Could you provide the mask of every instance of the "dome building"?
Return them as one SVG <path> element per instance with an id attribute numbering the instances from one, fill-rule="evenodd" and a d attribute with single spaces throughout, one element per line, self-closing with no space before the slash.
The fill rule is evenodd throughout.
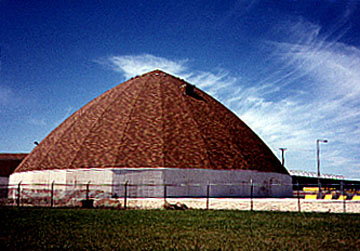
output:
<path id="1" fill-rule="evenodd" d="M 205 197 L 208 184 L 214 184 L 211 189 L 211 195 L 220 197 L 235 196 L 249 196 L 250 192 L 248 184 L 251 180 L 255 184 L 254 195 L 260 197 L 277 197 L 292 196 L 291 176 L 261 139 L 243 122 L 227 108 L 213 98 L 189 83 L 161 71 L 157 70 L 133 78 L 115 87 L 96 98 L 73 114 L 49 134 L 24 160 L 10 177 L 10 183 L 15 184 L 19 182 L 26 183 L 94 184 L 95 185 L 106 184 L 109 194 L 122 194 L 123 184 L 150 184 L 154 186 L 128 186 L 130 195 L 141 197 L 162 197 L 164 192 L 163 183 L 167 185 L 167 195 L 175 197 Z M 271 184 L 287 184 L 282 186 L 275 186 Z"/>

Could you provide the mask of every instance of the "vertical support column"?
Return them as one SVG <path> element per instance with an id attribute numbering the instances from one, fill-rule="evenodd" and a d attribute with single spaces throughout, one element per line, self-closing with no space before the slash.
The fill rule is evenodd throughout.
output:
<path id="1" fill-rule="evenodd" d="M 126 181 L 124 185 L 124 209 L 128 208 L 127 207 L 127 189 L 128 181 Z"/>
<path id="2" fill-rule="evenodd" d="M 297 192 L 298 206 L 298 211 L 301 212 L 301 208 L 300 193 L 300 186 L 298 181 L 297 184 Z"/>
<path id="3" fill-rule="evenodd" d="M 17 197 L 17 206 L 20 207 L 20 203 L 21 193 L 21 180 L 18 184 L 17 191 L 18 196 Z"/>
<path id="4" fill-rule="evenodd" d="M 167 204 L 167 199 L 166 201 L 167 197 L 167 186 L 168 185 L 164 184 L 164 196 L 163 194 L 164 200 L 164 204 Z"/>
<path id="5" fill-rule="evenodd" d="M 318 178 L 318 187 L 319 191 L 318 194 L 317 199 L 322 199 L 322 187 L 320 178 Z"/>
<path id="6" fill-rule="evenodd" d="M 254 180 L 250 179 L 250 210 L 253 211 L 253 181 Z"/>
<path id="7" fill-rule="evenodd" d="M 341 181 L 341 193 L 343 197 L 343 213 L 346 213 L 346 203 L 345 192 L 344 181 Z"/>
<path id="8" fill-rule="evenodd" d="M 89 198 L 89 192 L 90 180 L 86 185 L 86 199 L 88 202 Z"/>
<path id="9" fill-rule="evenodd" d="M 50 199 L 51 203 L 50 207 L 52 208 L 54 205 L 54 185 L 55 181 L 53 181 L 51 185 L 51 201 Z"/>
<path id="10" fill-rule="evenodd" d="M 206 209 L 209 210 L 209 204 L 210 190 L 210 184 L 208 184 L 207 187 L 207 196 L 206 205 Z"/>

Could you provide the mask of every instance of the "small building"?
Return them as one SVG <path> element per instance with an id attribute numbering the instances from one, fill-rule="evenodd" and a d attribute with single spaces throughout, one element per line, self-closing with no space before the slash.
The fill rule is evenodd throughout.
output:
<path id="1" fill-rule="evenodd" d="M 14 171 L 21 162 L 28 154 L 18 153 L 0 153 L 0 198 L 3 198 L 7 196 L 7 188 L 9 181 L 9 177 Z"/>

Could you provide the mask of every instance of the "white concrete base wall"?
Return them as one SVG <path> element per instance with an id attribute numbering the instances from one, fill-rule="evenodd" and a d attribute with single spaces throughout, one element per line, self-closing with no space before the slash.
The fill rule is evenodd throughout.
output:
<path id="1" fill-rule="evenodd" d="M 21 198 L 26 198 L 30 199 L 43 197 L 46 198 L 50 196 L 51 184 L 54 183 L 55 197 L 67 200 L 70 198 L 85 198 L 86 194 L 87 184 L 90 183 L 93 197 L 97 196 L 100 197 L 110 197 L 113 191 L 112 180 L 113 173 L 111 169 L 72 169 L 68 170 L 49 170 L 24 172 L 11 174 L 9 180 L 9 188 L 8 197 L 13 199 L 18 197 L 18 184 L 21 183 L 20 190 L 22 194 Z"/>
<path id="2" fill-rule="evenodd" d="M 112 184 L 112 179 L 113 173 L 111 169 L 71 169 L 67 170 L 54 170 L 32 171 L 11 174 L 9 180 L 9 184 L 16 185 L 20 183 L 24 185 L 31 184 L 48 184 L 55 183 L 59 185 L 70 185 L 69 187 L 77 185 L 86 184 L 90 182 L 92 184 Z"/>
<path id="3" fill-rule="evenodd" d="M 219 170 L 197 169 L 164 169 L 164 178 L 165 184 L 185 184 L 190 186 L 180 187 L 168 188 L 168 196 L 181 197 L 181 196 L 190 197 L 206 197 L 207 193 L 207 185 L 210 184 L 210 197 L 251 197 L 251 187 L 250 182 L 253 181 L 253 197 L 292 197 L 292 180 L 291 176 L 277 173 L 269 173 L 244 170 Z"/>
<path id="4" fill-rule="evenodd" d="M 135 168 L 131 169 L 129 168 L 123 169 L 113 169 L 113 184 L 123 184 L 127 183 L 127 195 L 134 198 L 139 197 L 163 197 L 164 193 L 164 186 L 162 186 L 164 183 L 163 175 L 164 169 L 160 168 Z M 125 188 L 123 185 L 118 185 L 120 186 L 116 186 L 113 192 L 120 197 L 120 196 L 124 196 Z"/>
<path id="5" fill-rule="evenodd" d="M 56 185 L 55 189 L 59 189 L 59 184 L 63 184 L 63 190 L 74 190 L 78 185 L 91 183 L 91 190 L 100 190 L 123 197 L 125 188 L 124 184 L 127 183 L 127 195 L 134 198 L 139 197 L 163 197 L 166 192 L 166 197 L 206 197 L 208 185 L 210 185 L 210 197 L 250 197 L 251 189 L 250 183 L 251 179 L 253 183 L 253 197 L 292 197 L 292 183 L 291 176 L 277 173 L 270 173 L 242 170 L 229 170 L 190 169 L 170 168 L 96 168 L 92 169 L 51 170 L 37 171 L 33 171 L 11 174 L 8 184 L 17 185 L 20 181 L 22 185 L 38 183 L 51 185 L 53 181 Z"/>

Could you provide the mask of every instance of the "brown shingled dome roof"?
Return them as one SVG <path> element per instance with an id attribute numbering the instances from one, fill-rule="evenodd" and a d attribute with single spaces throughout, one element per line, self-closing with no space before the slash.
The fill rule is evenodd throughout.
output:
<path id="1" fill-rule="evenodd" d="M 229 110 L 209 95 L 182 80 L 157 70 L 138 77 L 133 78 L 115 87 L 96 98 L 76 112 L 50 133 L 31 153 L 15 171 L 20 172 L 34 170 L 59 169 L 129 167 L 158 167 L 191 168 L 253 170 L 268 172 L 288 173 L 279 161 L 257 135 Z"/>

